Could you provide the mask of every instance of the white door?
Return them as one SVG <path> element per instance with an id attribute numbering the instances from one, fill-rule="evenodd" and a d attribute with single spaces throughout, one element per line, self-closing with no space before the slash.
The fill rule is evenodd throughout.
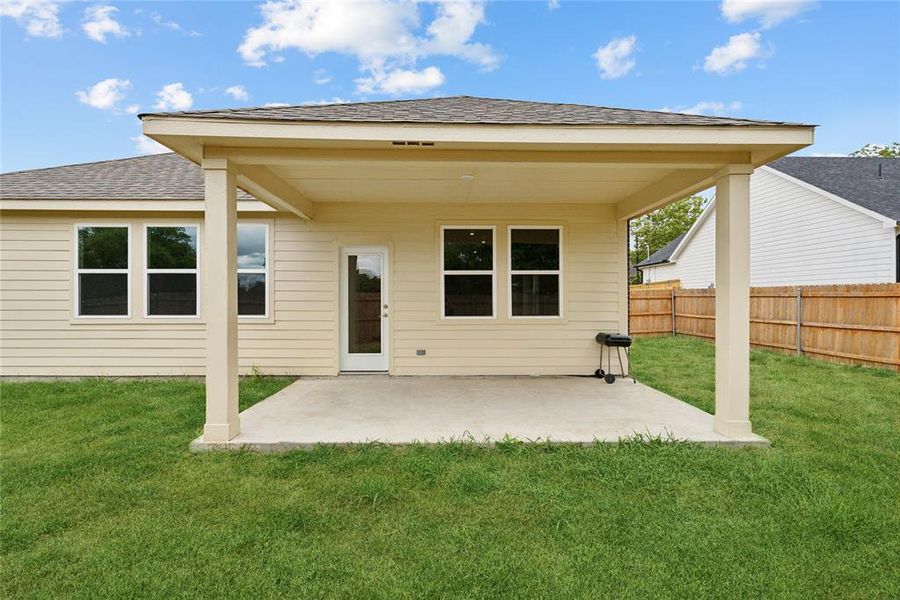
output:
<path id="1" fill-rule="evenodd" d="M 388 272 L 388 249 L 384 247 L 359 247 L 355 248 L 344 248 L 341 253 L 340 296 L 340 365 L 341 371 L 388 371 Z"/>

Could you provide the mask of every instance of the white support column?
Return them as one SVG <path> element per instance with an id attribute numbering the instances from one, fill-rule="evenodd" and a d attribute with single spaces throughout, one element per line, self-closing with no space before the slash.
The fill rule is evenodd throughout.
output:
<path id="1" fill-rule="evenodd" d="M 753 170 L 749 165 L 731 165 L 718 173 L 716 177 L 715 277 L 716 291 L 715 352 L 715 405 L 714 428 L 717 433 L 732 437 L 743 437 L 752 433 L 749 417 L 749 314 L 750 232 L 750 176 Z"/>
<path id="2" fill-rule="evenodd" d="M 205 215 L 203 265 L 206 284 L 204 294 L 204 315 L 207 325 L 206 390 L 206 420 L 203 436 L 205 442 L 226 442 L 239 434 L 238 395 L 236 236 L 237 217 L 236 194 L 236 178 L 226 159 L 203 159 L 202 164 L 205 180 Z"/>
<path id="3" fill-rule="evenodd" d="M 627 219 L 618 219 L 616 229 L 618 247 L 621 253 L 618 257 L 616 271 L 619 291 L 618 300 L 620 305 L 618 325 L 618 333 L 629 334 L 629 313 L 630 309 L 629 298 L 630 294 L 629 281 L 629 231 Z M 623 352 L 623 368 L 630 373 L 630 367 L 628 355 Z"/>

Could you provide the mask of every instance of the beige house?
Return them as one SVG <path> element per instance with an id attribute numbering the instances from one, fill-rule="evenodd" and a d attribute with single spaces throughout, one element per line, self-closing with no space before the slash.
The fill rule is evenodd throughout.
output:
<path id="1" fill-rule="evenodd" d="M 627 220 L 711 185 L 717 185 L 717 303 L 716 430 L 726 435 L 750 432 L 748 378 L 748 181 L 754 169 L 813 142 L 813 126 L 587 106 L 456 97 L 417 100 L 141 115 L 145 133 L 175 153 L 6 174 L 0 178 L 0 279 L 2 340 L 0 374 L 7 376 L 95 376 L 206 375 L 207 387 L 206 441 L 226 441 L 239 434 L 237 387 L 239 373 L 333 376 L 346 371 L 386 372 L 392 375 L 550 375 L 594 373 L 598 359 L 597 331 L 627 331 Z"/>

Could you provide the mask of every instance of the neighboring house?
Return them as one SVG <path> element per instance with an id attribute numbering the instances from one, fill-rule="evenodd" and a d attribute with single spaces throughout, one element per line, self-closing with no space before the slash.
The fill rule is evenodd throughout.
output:
<path id="1" fill-rule="evenodd" d="M 316 106 L 270 107 L 141 115 L 144 133 L 177 153 L 5 174 L 0 177 L 1 374 L 6 375 L 206 375 L 206 441 L 225 441 L 237 435 L 237 374 L 335 375 L 345 371 L 387 372 L 394 375 L 537 375 L 593 373 L 598 361 L 597 331 L 628 331 L 627 220 L 714 184 L 734 216 L 719 248 L 724 261 L 738 265 L 747 252 L 749 176 L 753 169 L 812 143 L 814 128 L 808 125 L 575 105 L 456 97 Z M 748 332 L 736 326 L 720 333 L 728 351 L 716 354 L 725 378 L 717 383 L 716 430 L 727 435 L 749 433 Z M 747 323 L 747 279 L 737 270 L 720 289 L 718 315 Z"/>
<path id="2" fill-rule="evenodd" d="M 900 281 L 898 226 L 900 219 L 900 158 L 787 157 L 773 162 L 755 172 L 751 178 L 751 250 L 750 261 L 751 285 L 763 286 L 862 283 L 886 283 Z M 706 208 L 690 230 L 637 265 L 642 272 L 644 283 L 678 279 L 685 288 L 713 287 L 715 278 L 715 204 L 714 200 Z"/>

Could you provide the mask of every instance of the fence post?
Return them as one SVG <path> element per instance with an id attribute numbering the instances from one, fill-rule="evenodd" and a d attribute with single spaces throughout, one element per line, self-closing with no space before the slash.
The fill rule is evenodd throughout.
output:
<path id="1" fill-rule="evenodd" d="M 797 323 L 796 330 L 796 349 L 797 355 L 802 355 L 801 329 L 802 325 L 802 288 L 798 287 L 796 289 L 796 319 Z"/>
<path id="2" fill-rule="evenodd" d="M 676 335 L 676 320 L 675 297 L 675 288 L 671 288 L 671 296 L 670 300 L 671 306 L 671 314 L 672 336 Z"/>

